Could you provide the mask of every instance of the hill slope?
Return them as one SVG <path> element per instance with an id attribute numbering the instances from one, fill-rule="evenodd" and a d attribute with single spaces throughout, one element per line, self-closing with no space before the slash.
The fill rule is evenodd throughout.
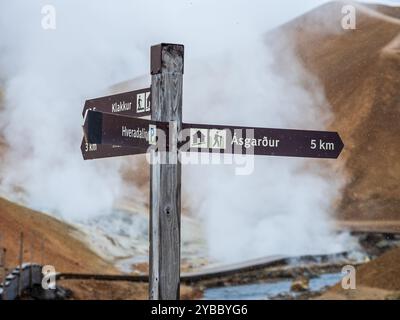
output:
<path id="1" fill-rule="evenodd" d="M 21 231 L 24 233 L 24 261 L 30 261 L 31 259 L 35 262 L 54 265 L 57 272 L 67 271 L 70 272 L 101 272 L 103 273 L 116 271 L 112 265 L 102 259 L 86 247 L 82 242 L 77 239 L 79 232 L 71 226 L 42 213 L 35 211 L 29 209 L 0 198 L 0 228 L 1 242 L 0 247 L 5 247 L 7 250 L 7 267 L 14 267 L 18 264 L 20 236 Z M 42 242 L 43 244 L 43 258 L 42 255 Z"/>
<path id="2" fill-rule="evenodd" d="M 400 268 L 398 267 L 400 262 L 400 247 L 387 252 L 379 258 L 361 266 L 356 269 L 356 289 L 352 290 L 343 290 L 340 283 L 330 289 L 317 299 L 337 300 L 348 299 L 352 300 L 356 299 L 360 300 L 369 299 L 381 299 L 400 298 Z"/>
<path id="3" fill-rule="evenodd" d="M 7 248 L 6 265 L 10 270 L 19 264 L 19 254 L 20 232 L 24 232 L 24 262 L 33 260 L 38 263 L 53 265 L 57 272 L 119 274 L 115 267 L 98 256 L 79 240 L 80 235 L 78 231 L 71 226 L 47 215 L 15 204 L 0 198 L 0 233 L 1 237 L 0 246 Z M 57 284 L 72 290 L 72 299 L 97 299 L 147 299 L 147 284 L 120 282 L 108 282 L 85 280 L 62 280 Z M 194 294 L 187 287 L 183 287 L 183 297 L 190 298 Z M 1 269 L 0 282 L 2 281 L 2 271 Z M 44 245 L 42 250 L 42 240 Z"/>
<path id="4" fill-rule="evenodd" d="M 382 6 L 372 8 L 355 4 L 357 12 L 357 24 L 355 30 L 342 30 L 341 25 L 343 2 L 333 2 L 320 7 L 275 30 L 274 34 L 287 39 L 286 46 L 293 47 L 306 68 L 319 79 L 324 89 L 334 115 L 331 129 L 339 132 L 345 142 L 345 148 L 341 157 L 347 174 L 347 182 L 339 208 L 339 217 L 347 219 L 400 219 L 400 135 L 400 20 L 395 18 L 399 16 L 400 9 Z"/>

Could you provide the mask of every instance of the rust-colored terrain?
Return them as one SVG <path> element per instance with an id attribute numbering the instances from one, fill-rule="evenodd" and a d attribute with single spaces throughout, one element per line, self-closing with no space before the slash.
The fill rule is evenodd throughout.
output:
<path id="1" fill-rule="evenodd" d="M 337 213 L 339 218 L 354 220 L 400 220 L 400 143 L 400 9 L 383 6 L 356 6 L 357 20 L 356 30 L 342 30 L 341 25 L 343 2 L 333 2 L 325 5 L 285 25 L 278 30 L 287 37 L 305 66 L 322 84 L 333 113 L 332 129 L 339 132 L 345 142 L 345 149 L 341 156 L 346 173 L 347 181 Z"/>

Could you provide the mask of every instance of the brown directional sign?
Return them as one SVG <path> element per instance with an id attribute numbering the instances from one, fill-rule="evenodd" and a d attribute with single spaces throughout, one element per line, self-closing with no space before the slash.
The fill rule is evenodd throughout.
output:
<path id="1" fill-rule="evenodd" d="M 110 113 L 136 117 L 141 117 L 151 115 L 151 88 L 146 88 L 138 90 L 113 95 L 92 99 L 86 100 L 82 114 L 84 117 L 86 110 L 93 110 Z"/>
<path id="2" fill-rule="evenodd" d="M 129 116 L 143 117 L 151 115 L 151 92 L 150 88 L 145 88 L 143 89 L 108 96 L 87 100 L 85 103 L 82 114 L 84 116 L 87 110 L 95 110 L 109 113 L 122 114 Z M 135 148 L 124 147 L 115 145 L 101 145 L 86 143 L 83 138 L 81 145 L 81 150 L 84 160 L 88 160 L 104 158 L 139 154 L 144 152 Z"/>
<path id="3" fill-rule="evenodd" d="M 277 156 L 321 158 L 337 158 L 341 152 L 344 146 L 342 141 L 337 132 L 282 129 L 239 127 L 215 125 L 185 124 L 184 122 L 182 138 L 180 145 L 180 151 L 202 151 L 241 154 L 247 154 Z"/>
<path id="4" fill-rule="evenodd" d="M 341 152 L 344 146 L 340 137 L 337 132 L 284 129 L 224 126 L 220 125 L 192 124 L 183 123 L 180 135 L 179 150 L 185 152 L 209 152 L 239 154 L 298 157 L 323 158 L 337 158 Z M 158 150 L 168 150 L 168 123 L 117 115 L 89 110 L 85 119 L 84 129 L 87 144 L 114 145 L 138 149 L 127 153 L 132 154 L 145 153 L 151 145 L 157 145 Z"/>
<path id="5" fill-rule="evenodd" d="M 85 117 L 83 129 L 84 129 L 85 141 L 90 144 L 107 145 L 115 145 L 123 147 L 128 147 L 137 149 L 137 153 L 145 153 L 150 146 L 157 146 L 159 150 L 167 148 L 168 130 L 168 123 L 117 115 L 90 110 L 88 110 Z M 164 145 L 160 141 L 165 141 Z"/>

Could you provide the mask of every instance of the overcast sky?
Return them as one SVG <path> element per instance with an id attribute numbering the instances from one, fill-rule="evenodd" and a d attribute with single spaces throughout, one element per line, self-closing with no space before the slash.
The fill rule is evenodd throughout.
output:
<path id="1" fill-rule="evenodd" d="M 262 0 L 251 0 L 253 1 L 248 1 L 248 5 L 254 8 L 253 11 L 262 8 L 269 11 L 268 18 L 271 26 L 275 26 L 283 23 L 312 9 L 313 8 L 325 3 L 332 1 L 328 0 L 300 0 L 302 1 L 294 0 L 264 1 Z M 362 0 L 358 2 L 373 3 L 380 3 L 390 5 L 400 5 L 400 0 Z M 241 0 L 235 1 L 230 2 L 238 4 L 243 2 Z M 260 15 L 255 14 L 254 17 L 255 19 L 260 18 Z M 263 21 L 258 21 L 256 22 L 263 23 Z M 203 0 L 197 0 L 198 1 L 205 1 Z M 206 0 L 207 3 L 210 0 Z"/>

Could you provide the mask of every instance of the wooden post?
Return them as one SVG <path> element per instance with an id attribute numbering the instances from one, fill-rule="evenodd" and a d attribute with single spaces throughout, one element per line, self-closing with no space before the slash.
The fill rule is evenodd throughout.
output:
<path id="1" fill-rule="evenodd" d="M 5 247 L 3 247 L 3 239 L 1 233 L 0 236 L 0 246 L 1 262 L 0 267 L 2 272 L 1 275 L 1 282 L 4 282 L 5 284 Z"/>
<path id="2" fill-rule="evenodd" d="M 0 248 L 1 252 L 1 263 L 0 267 L 2 272 L 1 275 L 1 282 L 5 282 L 6 274 L 6 259 L 5 261 L 6 255 L 6 249 L 4 248 Z"/>
<path id="3" fill-rule="evenodd" d="M 7 252 L 6 248 L 2 248 L 2 255 L 3 273 L 3 281 L 2 279 L 3 285 L 3 295 L 2 299 L 5 300 L 6 300 L 7 296 L 6 292 L 7 288 L 6 283 L 7 272 L 6 265 L 6 252 Z"/>
<path id="4" fill-rule="evenodd" d="M 42 237 L 41 242 L 41 263 L 40 261 L 42 267 L 43 265 L 44 267 L 44 241 Z"/>
<path id="5" fill-rule="evenodd" d="M 0 247 L 1 253 L 1 267 L 4 268 L 5 268 L 5 253 L 6 249 L 2 247 L 1 249 Z"/>
<path id="6" fill-rule="evenodd" d="M 151 64 L 152 86 L 151 100 L 152 120 L 170 122 L 169 153 L 161 157 L 160 152 L 151 151 L 152 162 L 150 170 L 150 245 L 149 298 L 153 300 L 177 300 L 180 296 L 180 246 L 181 184 L 181 166 L 177 159 L 177 132 L 181 131 L 182 119 L 182 94 L 184 59 L 184 46 L 177 44 L 162 44 L 151 47 Z M 153 163 L 158 159 L 162 159 L 163 163 Z"/>
<path id="7" fill-rule="evenodd" d="M 33 247 L 34 237 L 32 237 L 30 243 L 30 261 L 29 278 L 29 288 L 32 289 L 33 271 L 32 269 L 33 265 L 33 253 L 34 245 Z"/>
<path id="8" fill-rule="evenodd" d="M 22 268 L 23 260 L 23 254 L 24 246 L 23 244 L 24 240 L 24 236 L 23 232 L 21 232 L 20 237 L 20 242 L 19 261 L 19 269 L 18 288 L 18 296 L 21 296 L 22 292 L 22 278 L 23 272 Z"/>

